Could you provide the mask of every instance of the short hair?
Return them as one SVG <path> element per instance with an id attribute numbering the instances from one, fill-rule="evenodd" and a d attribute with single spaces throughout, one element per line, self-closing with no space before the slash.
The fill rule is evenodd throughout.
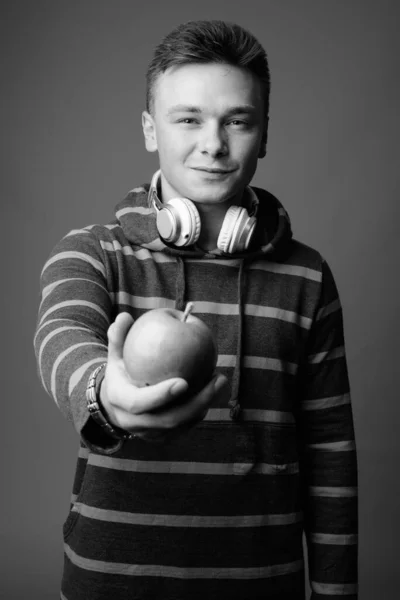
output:
<path id="1" fill-rule="evenodd" d="M 157 78 L 170 67 L 194 63 L 221 63 L 228 64 L 246 69 L 256 76 L 260 80 L 264 98 L 265 115 L 267 119 L 269 112 L 270 76 L 267 56 L 263 47 L 253 35 L 239 25 L 219 20 L 202 20 L 183 23 L 170 32 L 155 49 L 154 56 L 148 68 L 146 75 L 146 108 L 151 114 L 154 108 L 154 89 Z"/>

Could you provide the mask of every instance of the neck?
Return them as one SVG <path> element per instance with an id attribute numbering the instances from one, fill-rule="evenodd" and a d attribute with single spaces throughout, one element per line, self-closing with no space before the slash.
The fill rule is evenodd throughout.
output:
<path id="1" fill-rule="evenodd" d="M 239 202 L 231 202 L 233 201 L 214 205 L 210 205 L 198 203 L 196 205 L 198 211 L 200 215 L 201 223 L 201 232 L 197 243 L 200 248 L 207 251 L 213 250 L 217 248 L 217 240 L 228 208 L 233 204 L 239 204 Z"/>
<path id="2" fill-rule="evenodd" d="M 239 206 L 246 206 L 249 200 L 246 190 L 225 202 L 216 204 L 211 204 L 195 203 L 201 219 L 201 232 L 197 244 L 204 250 L 209 251 L 217 248 L 217 242 L 221 228 L 227 212 L 230 207 L 234 205 Z"/>
<path id="3" fill-rule="evenodd" d="M 201 221 L 201 230 L 197 245 L 206 252 L 217 249 L 217 241 L 226 213 L 230 206 L 235 205 L 241 206 L 246 200 L 246 191 L 243 191 L 224 202 L 218 203 L 209 203 L 194 202 L 199 213 Z M 161 185 L 158 191 L 159 196 L 163 202 L 167 202 L 169 194 L 164 192 L 168 189 L 168 184 L 163 186 L 160 180 Z"/>

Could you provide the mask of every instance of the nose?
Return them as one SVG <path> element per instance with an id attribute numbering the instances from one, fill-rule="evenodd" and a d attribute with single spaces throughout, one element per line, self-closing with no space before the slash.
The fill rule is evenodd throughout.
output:
<path id="1" fill-rule="evenodd" d="M 202 137 L 200 143 L 200 148 L 202 153 L 214 157 L 221 156 L 226 154 L 228 150 L 228 146 L 224 131 L 222 129 L 218 124 L 210 124 L 208 127 L 204 128 Z"/>

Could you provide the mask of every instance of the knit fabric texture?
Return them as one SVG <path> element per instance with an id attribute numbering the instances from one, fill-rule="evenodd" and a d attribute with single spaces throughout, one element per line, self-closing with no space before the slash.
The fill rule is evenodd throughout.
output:
<path id="1" fill-rule="evenodd" d="M 239 255 L 227 255 L 220 251 L 205 252 L 195 246 L 177 249 L 166 244 L 158 237 L 154 211 L 148 200 L 149 185 L 134 189 L 116 208 L 116 220 L 106 225 L 94 225 L 71 231 L 55 247 L 41 272 L 41 302 L 34 345 L 42 385 L 80 436 L 80 445 L 70 510 L 63 528 L 65 559 L 61 597 L 66 600 L 208 600 L 305 599 L 304 578 L 309 576 L 313 600 L 357 599 L 357 460 L 344 340 L 342 310 L 337 287 L 327 263 L 317 251 L 293 239 L 287 212 L 272 194 L 253 187 L 257 200 L 257 230 L 252 248 Z M 129 312 L 135 320 L 147 310 L 161 307 L 182 308 L 188 300 L 194 303 L 193 312 L 212 329 L 218 345 L 218 370 L 227 376 L 232 389 L 232 399 L 213 403 L 203 421 L 158 445 L 138 438 L 123 442 L 109 438 L 89 419 L 84 392 L 93 369 L 107 359 L 107 329 L 120 312 Z M 307 541 L 309 573 L 304 573 L 303 532 Z"/>

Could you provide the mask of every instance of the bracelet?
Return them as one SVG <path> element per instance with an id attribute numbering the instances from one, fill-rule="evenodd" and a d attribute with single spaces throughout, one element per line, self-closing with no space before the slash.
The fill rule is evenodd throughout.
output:
<path id="1" fill-rule="evenodd" d="M 105 367 L 107 363 L 103 363 L 94 370 L 90 376 L 86 390 L 87 409 L 94 421 L 102 427 L 107 433 L 107 434 L 116 439 L 128 440 L 133 438 L 134 436 L 128 432 L 111 424 L 107 419 L 102 409 L 99 397 L 99 391 L 100 383 L 98 379 L 98 376 Z"/>

